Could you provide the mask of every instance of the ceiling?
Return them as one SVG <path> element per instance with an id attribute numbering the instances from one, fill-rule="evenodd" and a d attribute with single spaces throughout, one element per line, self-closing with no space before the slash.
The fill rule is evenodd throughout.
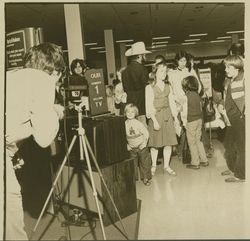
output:
<path id="1" fill-rule="evenodd" d="M 152 46 L 152 37 L 169 36 L 168 45 L 182 43 L 191 38 L 188 34 L 203 33 L 209 33 L 205 36 L 200 37 L 199 43 L 218 39 L 216 37 L 230 36 L 230 34 L 226 34 L 227 31 L 244 30 L 244 20 L 245 8 L 244 3 L 230 2 L 206 3 L 202 2 L 190 3 L 109 3 L 79 3 L 80 11 L 83 21 L 83 29 L 85 38 L 85 42 L 97 42 L 99 46 L 104 46 L 104 29 L 113 29 L 114 40 L 132 39 L 135 41 L 144 41 L 148 48 Z M 63 3 L 5 3 L 5 14 L 6 32 L 8 32 L 26 27 L 43 27 L 45 40 L 56 43 L 67 49 Z M 244 38 L 244 33 L 240 33 L 240 38 Z M 86 45 L 87 51 L 91 51 Z"/>

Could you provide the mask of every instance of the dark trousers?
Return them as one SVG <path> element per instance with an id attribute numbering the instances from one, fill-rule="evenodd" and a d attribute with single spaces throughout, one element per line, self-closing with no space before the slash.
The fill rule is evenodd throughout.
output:
<path id="1" fill-rule="evenodd" d="M 224 155 L 229 169 L 233 172 L 234 172 L 235 177 L 242 179 L 245 179 L 245 120 L 241 118 L 237 118 L 237 119 L 231 121 L 232 126 L 228 127 L 227 128 L 224 141 L 225 151 Z"/>
<path id="2" fill-rule="evenodd" d="M 132 158 L 134 159 L 134 163 L 135 173 L 136 180 L 138 180 L 138 167 L 139 165 L 140 174 L 140 178 L 142 179 L 146 179 L 144 178 L 150 179 L 152 178 L 151 171 L 151 158 L 148 147 L 145 147 L 145 148 L 141 150 L 138 148 L 134 149 L 129 152 L 130 154 L 130 158 Z"/>
<path id="3" fill-rule="evenodd" d="M 225 150 L 224 155 L 229 170 L 233 172 L 234 174 L 235 161 L 237 157 L 237 153 L 234 141 L 233 134 L 233 129 L 231 126 L 227 126 L 225 131 L 224 144 L 223 142 Z"/>
<path id="4" fill-rule="evenodd" d="M 122 103 L 122 102 L 118 104 L 115 103 L 115 108 L 120 110 L 119 115 L 124 115 L 124 111 L 126 104 L 127 103 Z"/>

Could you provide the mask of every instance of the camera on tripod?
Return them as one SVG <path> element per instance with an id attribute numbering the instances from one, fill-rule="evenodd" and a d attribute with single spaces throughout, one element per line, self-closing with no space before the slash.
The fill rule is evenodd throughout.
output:
<path id="1" fill-rule="evenodd" d="M 87 115 L 90 110 L 89 105 L 89 92 L 88 85 L 87 81 L 84 76 L 81 76 L 73 75 L 67 77 L 64 82 L 64 86 L 65 92 L 66 101 L 68 104 L 70 109 L 70 105 L 76 105 L 80 105 L 83 110 L 84 110 L 86 115 Z M 73 110 L 69 113 L 74 115 Z M 71 109 L 73 109 L 73 106 L 72 107 Z"/>

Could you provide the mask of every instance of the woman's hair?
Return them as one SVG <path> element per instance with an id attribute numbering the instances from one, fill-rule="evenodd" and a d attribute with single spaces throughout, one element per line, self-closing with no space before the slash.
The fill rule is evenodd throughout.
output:
<path id="1" fill-rule="evenodd" d="M 235 67 L 235 68 L 240 70 L 241 72 L 244 68 L 244 62 L 241 56 L 237 55 L 228 55 L 223 61 L 224 64 L 226 65 L 230 65 Z"/>
<path id="2" fill-rule="evenodd" d="M 137 106 L 131 103 L 130 103 L 126 105 L 124 111 L 124 115 L 125 117 L 128 111 L 129 110 L 133 110 L 135 114 L 135 118 L 136 117 L 139 115 L 139 111 Z"/>
<path id="3" fill-rule="evenodd" d="M 24 67 L 27 68 L 31 68 L 41 70 L 51 75 L 53 71 L 64 72 L 65 68 L 65 63 L 63 57 L 63 52 L 60 46 L 50 43 L 45 42 L 36 46 L 31 47 L 25 55 L 24 58 Z"/>
<path id="4" fill-rule="evenodd" d="M 161 66 L 165 66 L 167 69 L 168 71 L 168 67 L 166 63 L 164 62 L 165 63 L 160 62 L 160 63 L 154 65 L 155 67 L 156 68 L 152 69 L 152 71 L 149 76 L 149 84 L 154 84 L 156 81 L 156 73 L 160 65 Z M 168 79 L 168 75 L 167 73 L 164 81 L 165 83 L 169 83 Z"/>
<path id="5" fill-rule="evenodd" d="M 199 85 L 198 81 L 196 77 L 192 75 L 191 75 L 187 77 L 182 80 L 182 87 L 184 91 L 184 92 L 189 91 L 193 91 L 198 92 L 199 86 Z"/>
<path id="6" fill-rule="evenodd" d="M 86 62 L 82 59 L 77 59 L 79 58 L 75 59 L 71 62 L 71 64 L 70 68 L 73 75 L 78 75 L 75 73 L 75 69 L 78 63 L 79 63 L 82 68 L 82 73 L 84 73 L 84 71 L 87 67 L 87 66 Z"/>
<path id="7" fill-rule="evenodd" d="M 175 57 L 175 61 L 178 62 L 180 59 L 185 58 L 186 58 L 187 61 L 188 59 L 188 55 L 185 51 L 181 50 L 180 51 L 176 53 Z"/>
<path id="8" fill-rule="evenodd" d="M 155 58 L 155 63 L 157 59 L 158 59 L 161 61 L 157 63 L 166 63 L 166 60 L 164 56 L 162 55 L 156 55 Z"/>

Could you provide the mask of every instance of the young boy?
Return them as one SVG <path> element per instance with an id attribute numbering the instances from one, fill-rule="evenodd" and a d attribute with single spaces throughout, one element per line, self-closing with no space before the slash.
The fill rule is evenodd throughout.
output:
<path id="1" fill-rule="evenodd" d="M 184 78 L 182 82 L 182 86 L 184 91 L 186 95 L 186 102 L 183 106 L 183 124 L 186 129 L 187 139 L 191 154 L 191 164 L 187 164 L 186 168 L 198 169 L 202 166 L 208 166 L 209 164 L 206 155 L 205 151 L 204 146 L 201 140 L 202 120 L 202 115 L 201 98 L 198 93 L 199 85 L 197 78 L 193 76 L 189 76 Z"/>
<path id="2" fill-rule="evenodd" d="M 152 178 L 151 173 L 151 160 L 147 146 L 147 144 L 149 136 L 148 130 L 146 128 L 143 123 L 136 119 L 138 115 L 138 108 L 133 104 L 128 104 L 125 106 L 124 113 L 125 117 L 127 118 L 125 122 L 126 129 L 126 133 L 128 145 L 128 150 L 130 153 L 130 157 L 134 159 L 136 178 L 137 176 L 137 166 L 139 163 L 140 176 L 143 181 L 143 183 L 147 186 L 151 184 L 150 179 Z"/>

